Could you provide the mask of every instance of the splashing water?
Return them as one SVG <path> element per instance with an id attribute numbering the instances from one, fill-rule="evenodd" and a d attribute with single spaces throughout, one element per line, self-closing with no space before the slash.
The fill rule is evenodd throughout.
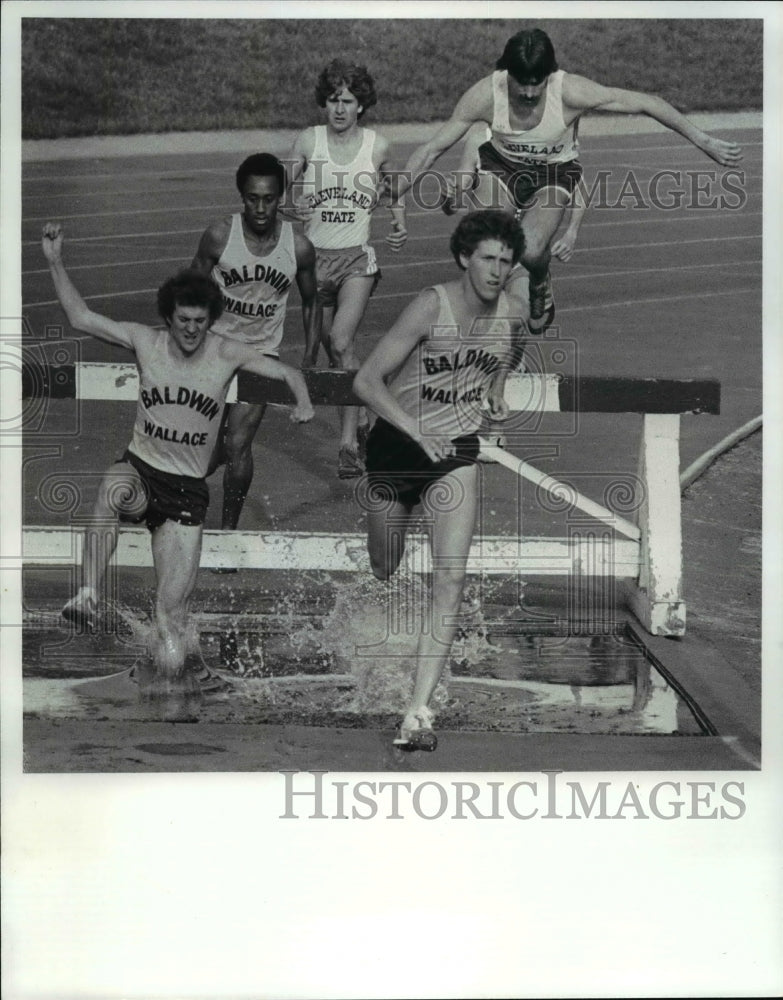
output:
<path id="1" fill-rule="evenodd" d="M 418 641 L 422 630 L 431 631 L 429 577 L 403 565 L 388 582 L 363 573 L 337 578 L 326 572 L 303 574 L 276 595 L 268 619 L 255 630 L 231 629 L 219 635 L 220 655 L 216 659 L 218 636 L 200 638 L 197 616 L 190 617 L 187 651 L 207 674 L 215 675 L 202 658 L 201 644 L 222 677 L 230 680 L 233 698 L 282 709 L 321 706 L 322 710 L 358 715 L 400 713 L 407 705 L 412 690 Z M 490 599 L 486 579 L 469 578 L 460 613 L 460 624 L 443 674 L 430 703 L 436 713 L 449 703 L 450 666 L 476 665 L 498 655 L 501 649 L 488 640 L 482 605 Z M 151 651 L 158 642 L 153 618 L 122 609 L 136 641 Z"/>
<path id="2" fill-rule="evenodd" d="M 134 646 L 139 646 L 149 651 L 158 637 L 152 615 L 114 600 L 105 600 L 102 605 L 101 613 L 103 628 L 107 634 L 113 634 L 122 642 Z"/>
<path id="3" fill-rule="evenodd" d="M 154 616 L 151 612 L 146 614 L 142 611 L 114 601 L 106 601 L 106 620 L 111 623 L 116 635 L 141 651 L 154 662 L 158 661 L 161 640 L 156 627 Z M 210 674 L 203 658 L 197 621 L 191 616 L 187 624 L 186 643 L 186 664 L 201 674 Z"/>
<path id="4" fill-rule="evenodd" d="M 324 624 L 323 641 L 334 648 L 336 670 L 353 676 L 354 688 L 343 694 L 337 707 L 348 712 L 365 712 L 402 711 L 410 695 L 419 633 L 428 625 L 429 605 L 427 589 L 421 578 L 403 569 L 388 581 L 379 581 L 372 577 L 359 577 L 337 591 L 334 609 Z"/>
<path id="5" fill-rule="evenodd" d="M 303 650 L 315 647 L 331 660 L 333 673 L 350 676 L 353 682 L 351 689 L 336 696 L 334 710 L 352 713 L 401 712 L 407 704 L 412 690 L 418 641 L 423 629 L 431 633 L 429 578 L 402 566 L 389 581 L 379 581 L 370 576 L 361 575 L 336 585 L 334 606 L 317 628 L 311 620 L 299 631 L 296 638 Z M 461 625 L 449 656 L 452 661 L 474 663 L 498 654 L 499 648 L 488 642 L 477 587 L 468 587 L 460 616 Z M 431 707 L 436 711 L 448 702 L 449 661 L 432 698 Z"/>

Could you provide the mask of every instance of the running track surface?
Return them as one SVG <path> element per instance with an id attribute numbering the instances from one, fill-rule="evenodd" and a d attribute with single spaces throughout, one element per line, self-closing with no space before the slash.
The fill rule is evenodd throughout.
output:
<path id="1" fill-rule="evenodd" d="M 569 263 L 552 262 L 559 336 L 566 344 L 580 375 L 715 377 L 722 382 L 722 415 L 682 418 L 682 467 L 726 435 L 761 412 L 762 150 L 760 129 L 717 133 L 744 146 L 744 184 L 729 191 L 720 187 L 721 169 L 677 136 L 656 134 L 588 138 L 582 156 L 588 184 L 598 171 L 609 171 L 608 204 L 616 202 L 625 184 L 626 196 L 622 205 L 592 209 L 585 220 L 576 253 Z M 239 208 L 233 177 L 242 155 L 208 152 L 199 156 L 158 156 L 29 163 L 23 169 L 22 294 L 28 336 L 38 339 L 64 323 L 40 248 L 40 229 L 47 219 L 65 223 L 65 259 L 74 282 L 93 308 L 117 319 L 156 323 L 155 290 L 170 273 L 189 264 L 206 224 Z M 355 531 L 361 527 L 361 512 L 352 499 L 353 485 L 335 477 L 337 422 L 334 408 L 318 408 L 315 421 L 301 428 L 290 424 L 283 409 L 270 408 L 253 447 L 257 474 L 239 527 L 258 530 Z M 63 524 L 67 515 L 39 501 L 39 486 L 47 476 L 79 477 L 85 488 L 83 514 L 93 499 L 98 473 L 121 453 L 130 437 L 133 404 L 52 402 L 27 425 L 24 524 Z M 641 418 L 636 415 L 551 415 L 514 450 L 557 478 L 575 477 L 576 488 L 599 500 L 611 475 L 635 473 Z M 409 206 L 409 241 L 396 256 L 383 244 L 389 213 L 377 211 L 373 232 L 383 276 L 358 335 L 358 350 L 362 358 L 420 288 L 455 277 L 447 239 L 459 219 Z M 481 530 L 488 534 L 563 534 L 561 516 L 543 509 L 530 486 L 520 498 L 516 478 L 502 468 L 485 468 Z M 282 359 L 298 365 L 303 341 L 298 294 L 291 290 Z M 676 173 L 661 180 L 659 192 L 668 203 L 675 187 L 687 191 L 681 206 L 664 210 L 649 203 L 648 190 L 653 175 L 664 170 Z M 128 353 L 81 337 L 81 360 L 129 361 Z M 210 480 L 213 500 L 206 527 L 219 527 L 220 473 Z M 694 205 L 690 187 L 697 170 L 702 191 Z M 401 143 L 395 151 L 402 164 L 412 147 Z M 725 194 L 727 207 L 702 207 Z M 641 191 L 648 208 L 636 207 L 635 190 Z M 444 168 L 455 164 L 455 152 L 442 160 Z"/>

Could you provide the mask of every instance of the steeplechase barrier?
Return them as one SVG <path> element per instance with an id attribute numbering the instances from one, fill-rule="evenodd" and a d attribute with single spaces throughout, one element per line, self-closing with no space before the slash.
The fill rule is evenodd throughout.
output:
<path id="1" fill-rule="evenodd" d="M 625 581 L 628 604 L 643 626 L 652 634 L 678 636 L 685 634 L 686 609 L 682 585 L 681 496 L 679 439 L 681 414 L 719 414 L 721 384 L 716 380 L 568 376 L 527 372 L 508 377 L 506 398 L 512 412 L 565 413 L 637 413 L 644 417 L 636 472 L 641 494 L 630 507 L 634 521 L 620 515 L 621 505 L 600 504 L 489 441 L 481 445 L 484 457 L 499 464 L 596 521 L 600 528 L 592 532 L 583 528 L 565 538 L 485 536 L 475 538 L 468 560 L 468 573 L 617 577 Z M 363 535 L 356 533 L 296 533 L 205 530 L 201 565 L 206 568 L 369 571 Z M 76 362 L 59 365 L 34 362 L 22 365 L 22 397 L 135 402 L 139 387 L 138 372 L 134 364 Z M 80 561 L 82 533 L 76 528 L 25 526 L 23 530 L 22 563 L 32 565 L 67 565 Z M 359 405 L 361 401 L 353 395 L 351 373 L 315 370 L 304 373 L 314 405 Z M 231 386 L 227 402 L 293 403 L 286 384 L 241 372 Z M 121 566 L 151 566 L 151 552 L 146 528 L 122 528 L 114 561 Z M 410 538 L 409 553 L 426 569 L 426 540 L 415 535 Z"/>

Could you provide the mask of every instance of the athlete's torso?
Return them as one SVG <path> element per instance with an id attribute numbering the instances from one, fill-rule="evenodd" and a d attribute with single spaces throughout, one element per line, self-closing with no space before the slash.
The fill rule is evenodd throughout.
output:
<path id="1" fill-rule="evenodd" d="M 221 339 L 208 332 L 198 361 L 177 355 L 168 330 L 151 330 L 149 339 L 137 343 L 137 363 L 140 374 L 140 387 L 133 436 L 129 450 L 151 466 L 167 472 L 200 478 L 205 477 L 216 442 L 228 386 L 233 374 L 231 366 L 219 357 Z"/>
<path id="2" fill-rule="evenodd" d="M 502 362 L 509 358 L 512 342 L 512 331 L 518 320 L 513 320 L 505 293 L 500 296 L 493 316 L 476 318 L 470 330 L 462 330 L 457 324 L 444 286 L 433 286 L 439 298 L 439 313 L 428 338 L 422 341 L 406 360 L 389 385 L 389 390 L 405 411 L 419 421 L 423 431 L 452 439 L 475 432 L 483 420 L 481 408 L 492 377 Z"/>
<path id="3" fill-rule="evenodd" d="M 369 129 L 360 129 L 362 140 L 360 148 L 352 161 L 346 164 L 335 163 L 330 157 L 326 126 L 315 126 L 314 131 L 315 137 L 313 153 L 302 176 L 303 192 L 313 213 L 306 227 L 306 234 L 316 249 L 338 249 L 363 245 L 369 241 L 371 214 L 376 198 L 377 172 L 373 160 L 375 132 Z"/>
<path id="4" fill-rule="evenodd" d="M 541 120 L 537 125 L 528 130 L 512 129 L 509 118 L 509 107 L 506 71 L 496 71 L 491 78 L 493 97 L 493 109 L 490 143 L 505 160 L 522 165 L 534 166 L 571 161 L 578 158 L 577 120 L 567 126 L 563 114 L 562 88 L 564 71 L 557 71 L 549 76 L 544 98 L 545 104 Z"/>
<path id="5" fill-rule="evenodd" d="M 211 328 L 217 333 L 252 345 L 265 353 L 276 354 L 282 338 L 289 289 L 296 276 L 297 267 L 293 228 L 290 222 L 282 222 L 278 242 L 267 254 L 259 256 L 248 249 L 244 236 L 241 214 L 235 214 L 232 218 L 230 233 L 225 247 L 211 275 L 223 292 L 224 313 Z"/>

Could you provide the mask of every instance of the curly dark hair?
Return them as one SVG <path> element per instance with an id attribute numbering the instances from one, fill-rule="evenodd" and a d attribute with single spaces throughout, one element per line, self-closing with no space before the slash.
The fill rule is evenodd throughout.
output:
<path id="1" fill-rule="evenodd" d="M 282 162 L 271 153 L 254 153 L 242 162 L 236 172 L 236 185 L 240 195 L 249 176 L 272 176 L 277 178 L 281 195 L 286 191 L 286 170 Z"/>
<path id="2" fill-rule="evenodd" d="M 547 34 L 542 29 L 533 29 L 519 31 L 507 41 L 502 55 L 495 65 L 498 70 L 506 70 L 519 84 L 540 83 L 558 69 L 553 45 Z"/>
<path id="3" fill-rule="evenodd" d="M 487 210 L 470 213 L 463 218 L 453 233 L 450 240 L 450 249 L 459 267 L 464 270 L 460 256 L 470 257 L 480 242 L 487 239 L 496 239 L 506 244 L 512 251 L 512 259 L 515 264 L 520 261 L 524 248 L 524 238 L 521 228 L 510 214 L 497 210 Z"/>
<path id="4" fill-rule="evenodd" d="M 169 278 L 159 289 L 157 295 L 157 305 L 159 314 L 168 324 L 177 306 L 194 306 L 203 307 L 208 310 L 211 326 L 223 313 L 223 301 L 220 288 L 210 277 L 191 269 L 185 269 Z"/>
<path id="5" fill-rule="evenodd" d="M 357 100 L 361 109 L 359 117 L 377 103 L 377 96 L 373 79 L 364 66 L 359 66 L 336 58 L 322 71 L 318 78 L 315 89 L 315 95 L 318 106 L 324 108 L 329 97 L 345 87 L 352 93 Z"/>

